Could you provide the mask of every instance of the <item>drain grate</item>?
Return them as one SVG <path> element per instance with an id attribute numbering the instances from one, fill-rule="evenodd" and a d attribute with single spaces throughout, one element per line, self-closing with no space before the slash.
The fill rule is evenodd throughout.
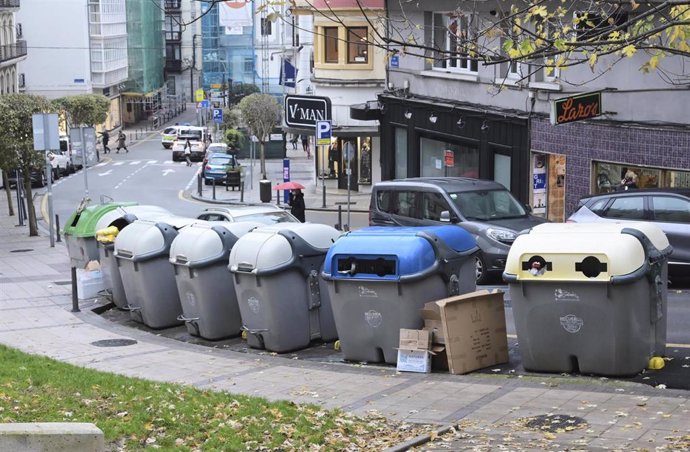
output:
<path id="1" fill-rule="evenodd" d="M 15 249 L 17 250 L 12 250 L 9 252 L 14 253 L 19 253 L 35 251 L 32 249 Z"/>
<path id="2" fill-rule="evenodd" d="M 133 345 L 137 343 L 137 341 L 132 339 L 109 339 L 105 340 L 101 340 L 93 342 L 90 344 L 99 347 L 119 347 Z"/>
<path id="3" fill-rule="evenodd" d="M 546 432 L 555 433 L 559 433 L 588 427 L 587 422 L 582 418 L 570 415 L 556 414 L 549 414 L 547 415 L 541 415 L 527 418 L 525 423 L 526 427 Z"/>

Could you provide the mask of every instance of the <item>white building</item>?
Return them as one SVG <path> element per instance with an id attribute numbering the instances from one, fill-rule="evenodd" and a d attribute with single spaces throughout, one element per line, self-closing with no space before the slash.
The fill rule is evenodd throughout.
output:
<path id="1" fill-rule="evenodd" d="M 18 68 L 25 92 L 45 96 L 52 99 L 66 96 L 84 94 L 102 94 L 111 99 L 111 110 L 105 126 L 108 130 L 121 126 L 121 106 L 120 87 L 128 78 L 127 34 L 125 0 L 22 0 L 22 8 L 17 14 L 17 21 L 25 37 L 31 44 L 25 60 L 19 63 Z M 55 29 L 57 23 L 61 25 L 59 33 L 49 32 Z"/>
<path id="2" fill-rule="evenodd" d="M 22 27 L 16 24 L 15 15 L 19 10 L 20 0 L 4 0 L 0 4 L 0 95 L 14 93 L 22 86 L 23 79 L 18 78 L 17 63 L 25 59 L 27 51 L 26 45 L 26 41 L 22 40 Z"/>

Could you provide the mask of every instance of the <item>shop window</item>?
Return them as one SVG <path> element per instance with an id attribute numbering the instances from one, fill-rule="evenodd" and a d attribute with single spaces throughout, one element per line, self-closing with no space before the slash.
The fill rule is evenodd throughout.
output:
<path id="1" fill-rule="evenodd" d="M 479 177 L 479 152 L 478 148 L 465 146 L 453 143 L 422 137 L 420 140 L 420 147 L 421 171 L 420 176 L 425 177 L 429 176 L 454 177 L 459 176 L 477 178 Z M 450 167 L 445 167 L 445 150 L 453 151 L 454 155 L 454 166 Z"/>
<path id="2" fill-rule="evenodd" d="M 368 62 L 367 27 L 349 27 L 347 30 L 347 45 L 348 51 L 347 53 L 348 63 L 359 64 Z"/>
<path id="3" fill-rule="evenodd" d="M 690 171 L 682 171 L 659 168 L 639 167 L 619 163 L 599 162 L 593 162 L 593 170 L 592 193 L 605 193 L 617 190 L 621 188 L 621 182 L 628 171 L 634 172 L 637 177 L 636 184 L 638 188 L 690 188 Z"/>
<path id="4" fill-rule="evenodd" d="M 324 62 L 329 63 L 338 63 L 339 58 L 338 51 L 339 44 L 338 37 L 338 27 L 323 27 L 324 43 Z"/>
<path id="5" fill-rule="evenodd" d="M 371 167 L 372 163 L 371 152 L 371 137 L 360 138 L 361 142 L 359 156 L 360 161 L 359 168 L 359 178 L 358 183 L 363 184 L 372 184 L 372 174 Z"/>
<path id="6" fill-rule="evenodd" d="M 395 178 L 403 178 L 407 177 L 407 165 L 408 151 L 407 128 L 397 127 L 395 129 Z"/>

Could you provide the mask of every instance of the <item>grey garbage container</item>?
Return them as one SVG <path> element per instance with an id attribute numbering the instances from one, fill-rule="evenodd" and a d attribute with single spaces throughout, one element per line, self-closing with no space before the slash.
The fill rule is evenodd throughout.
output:
<path id="1" fill-rule="evenodd" d="M 262 227 L 263 223 L 251 222 L 211 222 L 194 224 L 182 229 L 171 245 L 169 261 L 174 265 L 176 282 L 183 312 L 179 319 L 185 322 L 188 333 L 210 340 L 215 340 L 240 335 L 242 323 L 232 277 L 228 272 L 227 267 L 230 250 L 240 237 L 257 227 Z"/>
<path id="2" fill-rule="evenodd" d="M 265 203 L 267 202 L 271 202 L 272 198 L 271 193 L 271 182 L 270 180 L 266 180 L 264 179 L 259 181 L 260 191 L 260 200 Z"/>
<path id="3" fill-rule="evenodd" d="M 240 238 L 230 252 L 228 268 L 233 275 L 236 293 L 244 328 L 247 332 L 248 344 L 253 348 L 258 348 L 280 353 L 307 347 L 312 339 L 320 339 L 327 341 L 335 339 L 337 335 L 327 291 L 320 276 L 324 258 L 330 246 L 340 235 L 339 231 L 327 225 L 304 223 L 282 223 L 256 229 Z"/>
<path id="4" fill-rule="evenodd" d="M 646 367 L 650 357 L 665 354 L 667 310 L 667 261 L 671 248 L 665 234 L 652 223 L 629 223 L 615 224 L 542 224 L 517 237 L 508 255 L 504 278 L 509 284 L 516 330 L 524 368 L 532 371 L 555 372 L 576 372 L 609 376 L 622 376 L 637 374 Z"/>
<path id="5" fill-rule="evenodd" d="M 151 219 L 164 216 L 172 216 L 171 212 L 159 206 L 145 205 L 136 205 L 132 206 L 121 206 L 106 213 L 98 222 L 96 226 L 96 236 L 100 262 L 104 277 L 106 290 L 110 290 L 112 302 L 120 309 L 126 309 L 127 301 L 122 280 L 114 253 L 114 236 L 111 240 L 107 236 L 99 238 L 98 233 L 106 228 L 115 227 L 118 233 L 124 228 L 138 219 Z"/>
<path id="6" fill-rule="evenodd" d="M 419 329 L 424 326 L 420 311 L 425 303 L 454 295 L 472 292 L 476 289 L 474 255 L 478 249 L 475 239 L 461 227 L 448 225 L 428 227 L 370 227 L 351 232 L 343 236 L 331 247 L 325 260 L 323 276 L 327 283 L 342 351 L 346 360 L 356 361 L 396 363 L 400 328 Z"/>
<path id="7" fill-rule="evenodd" d="M 114 255 L 117 262 L 124 287 L 131 319 L 155 329 L 164 328 L 180 324 L 178 318 L 182 311 L 174 274 L 174 269 L 169 260 L 170 245 L 180 229 L 200 220 L 181 217 L 164 217 L 154 220 L 138 220 L 126 227 L 116 236 Z"/>

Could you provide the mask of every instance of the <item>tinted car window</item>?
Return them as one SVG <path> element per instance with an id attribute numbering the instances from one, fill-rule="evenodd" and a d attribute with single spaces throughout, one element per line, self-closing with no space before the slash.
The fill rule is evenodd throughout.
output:
<path id="1" fill-rule="evenodd" d="M 429 192 L 423 194 L 422 203 L 422 213 L 424 219 L 436 221 L 440 221 L 441 212 L 446 211 L 451 211 L 451 210 L 447 202 L 440 193 L 427 193 Z"/>
<path id="2" fill-rule="evenodd" d="M 417 198 L 421 193 L 413 191 L 382 190 L 377 193 L 377 202 L 379 210 L 390 214 L 403 216 L 413 218 L 421 218 L 421 215 L 417 206 Z"/>
<path id="3" fill-rule="evenodd" d="M 636 196 L 634 197 L 625 197 L 614 199 L 609 209 L 604 213 L 604 217 L 631 220 L 640 220 L 644 219 L 644 200 L 642 196 Z"/>
<path id="4" fill-rule="evenodd" d="M 658 221 L 667 222 L 690 223 L 690 202 L 685 200 L 666 196 L 654 196 L 651 198 L 653 205 L 654 219 Z"/>
<path id="5" fill-rule="evenodd" d="M 271 224 L 287 222 L 295 222 L 294 218 L 289 215 L 285 212 L 269 212 L 271 213 L 266 213 L 247 215 L 240 216 L 235 218 L 236 221 L 254 221 L 269 225 Z"/>
<path id="6" fill-rule="evenodd" d="M 593 212 L 601 215 L 608 201 L 608 198 L 607 198 L 596 201 L 588 208 Z"/>
<path id="7" fill-rule="evenodd" d="M 203 220 L 210 221 L 227 221 L 227 219 L 225 216 L 217 214 L 203 214 L 198 216 L 198 218 Z"/>

